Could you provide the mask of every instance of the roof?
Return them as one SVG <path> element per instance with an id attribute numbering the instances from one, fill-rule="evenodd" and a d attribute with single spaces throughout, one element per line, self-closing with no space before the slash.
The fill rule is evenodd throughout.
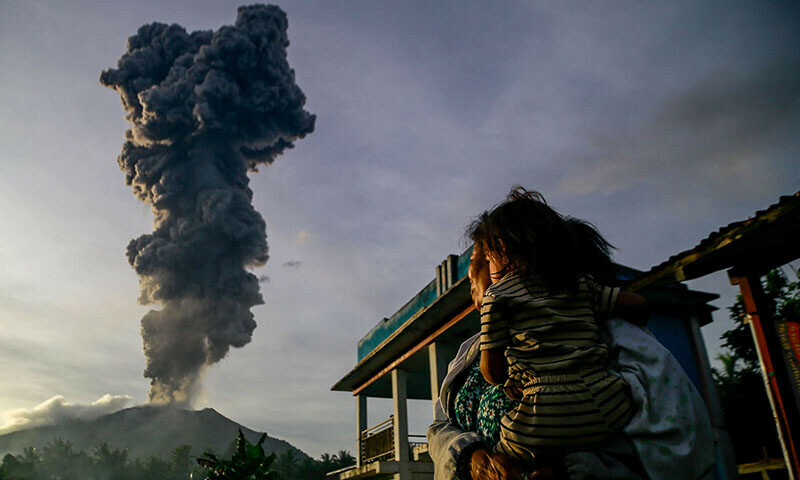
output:
<path id="1" fill-rule="evenodd" d="M 770 270 L 800 257 L 800 191 L 790 196 L 781 197 L 778 203 L 771 205 L 767 209 L 756 212 L 754 217 L 731 223 L 712 233 L 693 248 L 676 254 L 660 264 L 653 267 L 631 285 L 634 290 L 648 286 L 694 279 L 720 270 L 734 267 L 752 274 L 763 274 Z"/>
<path id="2" fill-rule="evenodd" d="M 450 288 L 429 305 L 424 307 L 412 316 L 371 352 L 358 362 L 356 366 L 334 385 L 330 390 L 341 391 L 353 391 L 365 384 L 379 374 L 404 354 L 412 350 L 424 339 L 441 327 L 443 322 L 460 313 L 466 314 L 465 308 L 471 305 L 468 278 L 463 277 Z M 422 388 L 423 396 L 419 397 L 412 394 L 411 390 L 417 389 L 409 387 L 409 398 L 424 398 L 425 393 L 429 393 L 430 383 Z M 471 334 L 476 329 L 469 329 Z"/>
<path id="3" fill-rule="evenodd" d="M 363 359 L 415 314 L 425 307 L 431 304 L 440 294 L 437 285 L 437 278 L 433 278 L 426 286 L 390 317 L 383 319 L 358 342 L 358 362 Z M 454 262 L 453 282 L 466 277 L 472 250 L 471 246 L 459 255 L 452 255 Z"/>

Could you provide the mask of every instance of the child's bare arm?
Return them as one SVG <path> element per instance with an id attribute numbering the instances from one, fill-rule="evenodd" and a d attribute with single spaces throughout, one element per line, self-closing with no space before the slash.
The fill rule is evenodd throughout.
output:
<path id="1" fill-rule="evenodd" d="M 628 292 L 620 292 L 615 305 L 615 312 L 626 320 L 636 325 L 642 326 L 646 326 L 650 313 L 650 309 L 647 301 L 643 296 Z"/>
<path id="2" fill-rule="evenodd" d="M 504 353 L 505 347 L 499 347 L 481 351 L 481 355 L 480 366 L 483 377 L 489 383 L 493 385 L 501 384 L 505 382 L 507 375 L 507 365 Z"/>

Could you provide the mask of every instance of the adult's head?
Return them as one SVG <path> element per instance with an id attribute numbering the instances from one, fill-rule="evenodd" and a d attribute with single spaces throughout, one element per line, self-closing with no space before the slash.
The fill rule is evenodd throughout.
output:
<path id="1" fill-rule="evenodd" d="M 490 286 L 492 282 L 489 275 L 489 268 L 485 253 L 480 244 L 475 244 L 472 252 L 468 269 L 468 275 L 470 282 L 470 294 L 476 309 L 481 309 L 482 298 L 486 289 Z"/>

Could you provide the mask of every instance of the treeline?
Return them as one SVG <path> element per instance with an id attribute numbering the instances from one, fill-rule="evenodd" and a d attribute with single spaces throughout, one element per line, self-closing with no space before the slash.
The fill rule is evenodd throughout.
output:
<path id="1" fill-rule="evenodd" d="M 104 443 L 96 446 L 91 453 L 75 449 L 69 441 L 57 438 L 40 450 L 32 447 L 26 448 L 21 455 L 6 454 L 0 465 L 0 480 L 201 480 L 209 475 L 210 471 L 197 464 L 197 456 L 192 455 L 190 446 L 186 445 L 176 448 L 165 458 L 153 456 L 147 459 L 130 459 L 127 450 L 112 447 Z M 277 455 L 271 467 L 281 480 L 322 480 L 327 472 L 353 465 L 356 459 L 348 452 L 343 450 L 335 454 L 323 454 L 319 460 L 308 457 L 292 449 Z M 230 457 L 235 447 L 233 443 L 224 456 Z M 202 456 L 205 452 L 197 452 Z"/>

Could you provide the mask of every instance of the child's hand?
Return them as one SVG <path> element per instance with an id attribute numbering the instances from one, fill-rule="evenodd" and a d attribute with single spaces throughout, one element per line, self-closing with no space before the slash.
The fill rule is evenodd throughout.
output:
<path id="1" fill-rule="evenodd" d="M 648 322 L 650 314 L 650 308 L 646 299 L 642 296 L 637 294 L 626 292 L 621 292 L 618 296 L 615 306 L 615 312 L 626 320 L 638 326 L 646 326 Z"/>
<path id="2" fill-rule="evenodd" d="M 485 255 L 480 246 L 475 245 L 472 253 L 468 270 L 468 276 L 470 280 L 470 293 L 476 309 L 480 310 L 483 297 L 485 291 L 491 283 L 489 275 L 489 270 Z"/>

